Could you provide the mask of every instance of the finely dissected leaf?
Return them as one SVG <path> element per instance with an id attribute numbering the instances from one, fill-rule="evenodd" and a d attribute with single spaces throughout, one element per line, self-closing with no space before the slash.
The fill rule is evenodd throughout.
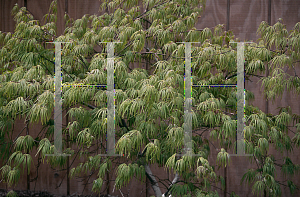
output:
<path id="1" fill-rule="evenodd" d="M 265 184 L 261 181 L 257 181 L 253 186 L 252 193 L 255 194 L 260 195 L 258 194 L 262 195 L 265 188 Z"/>
<path id="2" fill-rule="evenodd" d="M 102 163 L 99 170 L 98 176 L 100 177 L 104 177 L 105 173 L 107 173 L 111 165 L 110 161 L 109 161 Z"/>
<path id="3" fill-rule="evenodd" d="M 18 151 L 22 151 L 27 152 L 31 151 L 34 145 L 34 139 L 29 135 L 25 135 L 27 136 L 20 136 L 16 141 L 15 145 L 15 149 Z"/>
<path id="4" fill-rule="evenodd" d="M 48 139 L 46 138 L 42 139 L 39 143 L 38 150 L 36 155 L 41 152 L 42 154 L 43 162 L 46 154 L 51 154 L 51 149 L 52 145 Z"/>
<path id="5" fill-rule="evenodd" d="M 161 152 L 160 151 L 160 147 L 159 142 L 156 138 L 153 142 L 148 143 L 145 147 L 146 151 L 146 160 L 152 162 L 150 163 L 154 163 L 154 162 L 159 160 Z"/>
<path id="6" fill-rule="evenodd" d="M 141 174 L 145 174 L 145 172 L 144 168 L 140 168 L 137 164 L 131 164 L 125 165 L 127 164 L 122 164 L 117 168 L 116 175 L 117 173 L 116 182 L 116 188 L 119 188 L 125 185 L 127 185 L 134 175 L 135 176 L 142 176 L 141 178 L 145 177 Z"/>
<path id="7" fill-rule="evenodd" d="M 291 194 L 293 194 L 297 188 L 297 186 L 290 180 L 287 181 L 288 185 L 288 186 L 290 190 Z"/>
<path id="8" fill-rule="evenodd" d="M 217 157 L 217 161 L 219 164 L 220 165 L 221 165 L 225 167 L 226 167 L 229 162 L 229 154 L 225 151 L 226 150 L 222 148 L 220 152 L 218 153 Z"/>
<path id="9" fill-rule="evenodd" d="M 14 191 L 12 190 L 8 192 L 6 196 L 7 197 L 18 197 L 17 193 Z"/>
<path id="10" fill-rule="evenodd" d="M 91 135 L 90 130 L 89 128 L 85 128 L 85 129 L 79 132 L 77 136 L 76 141 L 78 144 L 78 145 L 82 146 L 86 145 L 88 149 L 90 147 L 92 142 L 94 138 L 95 137 Z"/>
<path id="11" fill-rule="evenodd" d="M 57 1 L 52 1 L 48 12 L 40 22 L 24 7 L 14 6 L 12 12 L 16 24 L 13 33 L 0 32 L 0 128 L 1 154 L 10 154 L 6 163 L 1 169 L 2 179 L 11 186 L 17 183 L 21 175 L 21 166 L 30 173 L 32 160 L 31 153 L 38 141 L 37 155 L 44 160 L 47 154 L 53 154 L 57 151 L 53 141 L 57 128 L 54 124 L 54 98 L 55 66 L 54 45 L 45 44 L 50 41 L 64 42 L 61 53 L 62 109 L 68 112 L 63 118 L 62 143 L 63 153 L 79 156 L 82 162 L 78 164 L 72 162 L 69 177 L 80 178 L 98 172 L 98 178 L 93 182 L 92 191 L 100 194 L 103 184 L 107 181 L 105 175 L 114 173 L 112 166 L 116 166 L 115 188 L 120 189 L 128 184 L 133 177 L 143 181 L 147 176 L 158 197 L 161 183 L 167 183 L 168 195 L 177 196 L 217 196 L 221 191 L 213 191 L 212 185 L 221 185 L 222 189 L 228 189 L 223 178 L 217 174 L 211 156 L 211 149 L 221 148 L 216 157 L 217 166 L 229 166 L 229 151 L 235 149 L 236 139 L 236 127 L 239 120 L 237 113 L 237 91 L 233 84 L 237 84 L 237 48 L 232 42 L 238 41 L 230 30 L 225 32 L 224 25 L 218 25 L 213 28 L 198 29 L 196 23 L 205 7 L 205 0 L 180 1 L 165 1 L 153 0 L 135 1 L 105 0 L 100 3 L 103 14 L 86 15 L 75 20 L 65 14 L 65 28 L 59 36 L 57 32 Z M 287 108 L 280 108 L 279 113 L 265 113 L 247 102 L 255 96 L 250 91 L 245 90 L 244 125 L 245 152 L 252 155 L 249 160 L 255 163 L 253 169 L 246 169 L 242 181 L 249 183 L 255 195 L 281 196 L 281 172 L 288 180 L 287 185 L 296 196 L 297 186 L 289 180 L 299 171 L 299 165 L 293 161 L 291 154 L 300 144 L 300 134 L 291 135 L 292 124 L 299 131 L 299 116 Z M 260 36 L 257 42 L 245 45 L 244 58 L 245 70 L 245 84 L 254 77 L 258 77 L 262 83 L 262 91 L 268 99 L 273 99 L 291 91 L 297 96 L 300 92 L 300 81 L 297 73 L 300 56 L 300 22 L 289 33 L 281 19 L 272 26 L 265 22 L 261 23 L 257 32 Z M 108 80 L 114 82 L 114 128 L 116 153 L 126 156 L 132 163 L 125 159 L 107 156 L 102 161 L 107 145 L 108 110 L 112 108 L 108 103 L 107 88 Z M 191 113 L 186 114 L 185 103 L 187 79 L 186 44 L 177 42 L 184 41 L 189 42 L 201 42 L 191 44 L 191 64 L 192 86 L 192 102 Z M 150 164 L 161 166 L 178 176 L 174 183 L 160 182 L 156 173 L 145 172 L 145 166 Z M 31 134 L 32 122 L 43 125 L 37 136 L 19 134 L 14 142 L 15 130 L 19 127 L 18 118 L 26 118 L 26 132 Z M 58 155 L 47 157 L 47 162 L 53 168 L 66 168 L 67 157 Z M 109 76 L 112 60 L 104 42 L 115 42 L 113 51 L 114 77 Z M 177 155 L 182 152 L 189 134 L 194 149 L 187 153 L 199 153 L 196 155 Z M 201 86 L 213 84 L 230 84 L 233 88 L 227 87 Z M 186 132 L 186 125 L 192 125 L 192 133 Z M 289 157 L 282 157 L 285 152 L 289 153 Z M 188 118 L 192 122 L 185 122 L 184 116 Z M 237 195 L 230 191 L 232 197 Z"/>
<path id="12" fill-rule="evenodd" d="M 94 179 L 93 184 L 92 191 L 96 193 L 100 193 L 102 188 L 103 180 L 100 178 L 99 178 L 95 180 Z"/>
<path id="13" fill-rule="evenodd" d="M 269 146 L 269 145 L 268 141 L 264 138 L 260 138 L 258 142 L 258 145 L 261 151 L 262 152 L 266 152 L 268 150 Z"/>
<path id="14" fill-rule="evenodd" d="M 18 182 L 20 178 L 20 170 L 18 168 L 14 167 L 13 169 L 8 172 L 7 177 L 7 182 L 9 186 L 11 186 L 15 184 L 15 186 Z"/>

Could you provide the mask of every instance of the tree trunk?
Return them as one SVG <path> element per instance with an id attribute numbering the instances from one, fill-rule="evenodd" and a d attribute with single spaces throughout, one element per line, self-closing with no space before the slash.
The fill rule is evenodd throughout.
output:
<path id="1" fill-rule="evenodd" d="M 27 174 L 26 172 L 27 180 L 27 190 L 29 193 L 30 189 L 30 176 L 28 168 L 28 163 L 27 159 L 29 158 L 26 158 L 27 166 L 27 171 L 26 169 Z M 29 135 L 29 120 L 27 120 L 26 123 L 26 135 Z M 29 154 L 29 151 L 25 152 L 28 154 Z"/>
<path id="2" fill-rule="evenodd" d="M 158 185 L 158 183 L 153 175 L 151 170 L 148 164 L 147 164 L 145 165 L 144 165 L 146 173 L 147 178 L 149 179 L 151 184 L 152 188 L 154 191 L 156 197 L 161 197 L 162 195 L 162 193 Z"/>
<path id="3" fill-rule="evenodd" d="M 146 194 L 145 192 L 146 196 L 147 197 L 149 197 L 149 191 L 148 193 L 149 189 L 148 186 L 149 188 L 149 179 L 147 177 L 146 182 Z"/>
<path id="4" fill-rule="evenodd" d="M 106 190 L 107 194 L 108 195 L 109 195 L 110 187 L 109 174 L 109 172 L 107 172 L 107 192 Z"/>
<path id="5" fill-rule="evenodd" d="M 227 180 L 227 167 L 224 167 L 224 180 L 225 184 L 224 193 L 224 197 L 228 196 L 227 195 L 227 184 L 226 186 Z"/>
<path id="6" fill-rule="evenodd" d="M 69 156 L 67 156 L 67 195 L 70 195 L 70 176 L 69 178 L 70 171 Z M 66 135 L 66 137 L 67 143 L 66 141 L 67 145 L 67 147 L 68 149 L 70 145 L 69 144 L 69 133 L 67 131 Z M 66 115 L 66 125 L 68 125 L 69 119 L 68 112 Z M 67 108 L 67 113 L 69 109 L 70 108 Z"/>
<path id="7" fill-rule="evenodd" d="M 178 173 L 176 172 L 175 176 L 172 182 L 168 188 L 167 192 L 165 194 L 163 194 L 167 197 L 167 195 L 168 195 L 172 185 L 176 184 L 179 180 L 180 177 Z"/>

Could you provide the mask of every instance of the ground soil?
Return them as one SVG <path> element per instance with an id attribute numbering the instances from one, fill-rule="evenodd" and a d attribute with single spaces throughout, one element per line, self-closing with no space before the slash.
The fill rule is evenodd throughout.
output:
<path id="1" fill-rule="evenodd" d="M 17 193 L 18 197 L 100 197 L 97 195 L 96 194 L 90 195 L 82 195 L 75 193 L 71 195 L 55 195 L 48 193 L 50 192 L 44 191 L 31 191 L 17 190 L 13 190 Z M 9 190 L 0 189 L 0 197 L 5 197 Z M 101 197 L 117 197 L 119 196 L 104 195 L 99 196 Z"/>

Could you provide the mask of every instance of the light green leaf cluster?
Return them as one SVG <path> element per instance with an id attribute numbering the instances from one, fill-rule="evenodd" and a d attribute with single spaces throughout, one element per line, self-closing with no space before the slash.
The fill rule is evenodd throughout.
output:
<path id="1" fill-rule="evenodd" d="M 229 161 L 229 154 L 225 151 L 226 150 L 222 148 L 220 152 L 218 153 L 217 157 L 217 161 L 220 166 L 222 166 L 226 167 L 228 165 Z"/>
<path id="2" fill-rule="evenodd" d="M 122 155 L 128 155 L 128 158 L 132 152 L 139 151 L 141 147 L 142 144 L 144 144 L 144 138 L 140 132 L 136 130 L 132 130 L 123 135 L 118 141 L 116 145 L 116 151 Z"/>
<path id="3" fill-rule="evenodd" d="M 18 197 L 17 193 L 15 191 L 11 190 L 7 193 L 6 197 Z"/>
<path id="4" fill-rule="evenodd" d="M 192 85 L 225 84 L 237 84 L 236 45 L 228 43 L 236 40 L 231 31 L 224 31 L 224 25 L 219 25 L 214 28 L 197 29 L 195 25 L 205 6 L 205 0 L 163 0 L 115 0 L 111 1 L 105 0 L 100 7 L 105 11 L 100 15 L 86 15 L 74 21 L 65 15 L 66 28 L 62 35 L 56 36 L 57 1 L 53 1 L 43 21 L 38 21 L 24 8 L 14 7 L 12 12 L 17 23 L 14 33 L 0 33 L 0 135 L 0 143 L 8 141 L 15 144 L 13 152 L 8 159 L 8 163 L 1 168 L 2 178 L 11 185 L 16 184 L 21 176 L 20 164 L 29 171 L 32 163 L 30 153 L 37 146 L 37 156 L 45 158 L 46 154 L 54 154 L 56 150 L 53 142 L 54 122 L 52 118 L 54 106 L 54 48 L 45 43 L 52 41 L 71 42 L 63 44 L 62 53 L 62 107 L 66 114 L 67 124 L 63 126 L 63 153 L 82 156 L 85 161 L 70 170 L 70 178 L 78 177 L 98 172 L 98 177 L 93 183 L 92 191 L 100 194 L 106 175 L 112 172 L 117 167 L 115 185 L 117 189 L 124 187 L 135 177 L 143 182 L 146 174 L 144 166 L 151 164 L 158 164 L 173 173 L 179 173 L 179 183 L 171 184 L 169 192 L 172 196 L 218 196 L 217 192 L 211 190 L 210 185 L 220 183 L 224 190 L 225 184 L 224 178 L 216 174 L 215 167 L 226 167 L 229 163 L 229 153 L 235 148 L 237 119 L 236 88 L 200 87 L 192 88 L 192 142 L 196 156 L 186 155 L 178 157 L 184 147 L 184 102 L 185 46 L 176 42 L 187 41 L 202 42 L 192 45 Z M 246 153 L 253 155 L 251 161 L 256 163 L 257 168 L 248 170 L 241 180 L 251 184 L 254 195 L 266 194 L 270 196 L 281 196 L 277 173 L 282 172 L 288 179 L 287 185 L 293 193 L 297 187 L 290 179 L 300 168 L 288 157 L 284 158 L 281 163 L 274 159 L 274 150 L 279 155 L 285 151 L 292 152 L 295 147 L 300 147 L 300 117 L 288 110 L 280 110 L 278 114 L 266 114 L 251 105 L 245 105 L 245 133 Z M 286 90 L 300 93 L 300 80 L 296 71 L 300 56 L 300 23 L 296 24 L 292 31 L 288 32 L 283 22 L 270 26 L 263 21 L 257 30 L 261 37 L 257 43 L 247 44 L 245 48 L 245 81 L 255 77 L 261 78 L 263 91 L 269 99 L 282 95 Z M 100 155 L 106 147 L 105 137 L 107 129 L 107 98 L 105 85 L 107 81 L 107 57 L 106 44 L 102 43 L 107 41 L 122 42 L 115 45 L 114 52 L 115 116 L 116 152 L 127 157 L 118 164 L 114 158 L 108 157 L 102 160 Z M 25 118 L 26 136 L 21 136 L 12 141 L 14 123 L 17 118 Z M 60 156 L 47 157 L 47 162 L 53 167 L 61 167 L 67 164 L 66 157 Z M 44 126 L 37 136 L 29 136 L 29 125 L 33 123 L 39 123 Z M 211 146 L 220 148 L 216 160 L 216 166 L 209 156 Z M 298 130 L 292 137 L 290 131 L 292 122 Z M 246 91 L 246 103 L 255 96 L 250 92 Z M 260 76 L 267 68 L 271 74 L 266 77 Z M 101 83 L 102 87 L 85 87 Z M 208 138 L 205 132 L 210 132 Z"/>
<path id="5" fill-rule="evenodd" d="M 29 135 L 25 135 L 27 136 L 22 136 L 18 137 L 18 139 L 16 141 L 15 146 L 15 150 L 17 151 L 21 151 L 23 150 L 25 152 L 30 152 L 32 149 L 34 145 L 34 139 Z"/>
<path id="6" fill-rule="evenodd" d="M 136 164 L 128 164 L 122 163 L 124 164 L 119 165 L 116 172 L 117 175 L 115 183 L 116 188 L 119 189 L 124 186 L 126 186 L 133 177 L 138 177 L 142 180 L 144 180 L 145 176 L 145 170 L 143 166 L 139 166 Z"/>

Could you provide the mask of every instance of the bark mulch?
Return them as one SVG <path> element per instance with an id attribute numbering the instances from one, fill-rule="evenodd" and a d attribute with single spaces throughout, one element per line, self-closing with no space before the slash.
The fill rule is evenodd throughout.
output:
<path id="1" fill-rule="evenodd" d="M 17 193 L 18 197 L 99 197 L 98 195 L 92 194 L 94 195 L 82 195 L 75 193 L 71 195 L 55 195 L 50 193 L 46 191 L 36 191 L 18 190 L 13 190 Z M 5 197 L 6 195 L 10 190 L 0 189 L 0 197 Z M 105 195 L 101 195 L 100 197 L 119 197 L 117 196 Z"/>

